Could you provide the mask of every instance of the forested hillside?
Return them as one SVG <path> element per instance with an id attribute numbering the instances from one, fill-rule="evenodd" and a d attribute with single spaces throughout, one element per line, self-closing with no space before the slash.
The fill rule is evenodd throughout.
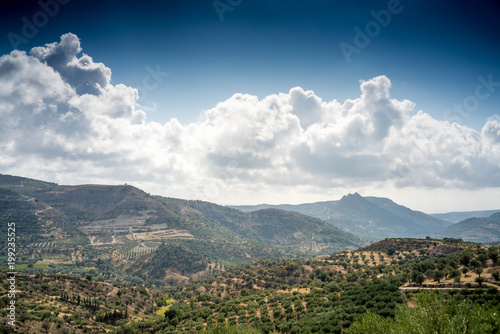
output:
<path id="1" fill-rule="evenodd" d="M 184 333 L 188 332 L 229 333 L 268 333 L 273 331 L 283 333 L 397 333 L 396 329 L 422 328 L 421 333 L 429 333 L 436 328 L 449 333 L 495 333 L 500 325 L 500 295 L 498 291 L 500 276 L 499 247 L 482 248 L 478 245 L 454 239 L 439 240 L 429 239 L 389 239 L 364 249 L 317 257 L 311 260 L 266 260 L 227 269 L 222 272 L 202 277 L 168 290 L 147 288 L 139 284 L 105 282 L 99 277 L 76 278 L 58 274 L 39 274 L 31 279 L 24 275 L 19 277 L 20 332 L 28 332 L 27 328 L 36 328 L 38 333 L 82 333 L 86 330 L 94 333 L 108 331 L 114 333 Z M 464 332 L 463 322 L 468 324 L 468 330 Z M 1 312 L 5 316 L 5 307 Z M 5 296 L 0 303 L 5 303 Z"/>
<path id="2" fill-rule="evenodd" d="M 106 279 L 126 278 L 139 282 L 153 282 L 157 285 L 172 285 L 188 281 L 192 275 L 202 275 L 224 270 L 227 266 L 251 263 L 260 259 L 302 258 L 356 248 L 367 243 L 356 236 L 341 230 L 316 218 L 280 210 L 269 210 L 247 213 L 211 203 L 153 196 L 130 185 L 89 185 L 69 186 L 0 174 L 0 221 L 15 223 L 17 228 L 18 264 L 27 267 L 26 273 L 36 273 L 35 269 L 50 265 L 60 273 L 79 273 L 81 267 L 94 268 Z M 5 244 L 6 239 L 1 239 L 0 245 Z M 7 249 L 2 247 L 1 255 Z"/>
<path id="3" fill-rule="evenodd" d="M 439 236 L 447 236 L 455 238 L 461 238 L 468 241 L 485 243 L 498 242 L 500 241 L 500 212 L 497 212 L 488 217 L 480 218 L 476 217 L 467 219 L 452 225 L 439 234 Z"/>
<path id="4" fill-rule="evenodd" d="M 448 221 L 452 223 L 457 223 L 467 219 L 476 217 L 479 218 L 485 218 L 490 216 L 495 213 L 500 212 L 500 208 L 496 210 L 477 211 L 455 212 L 432 214 L 431 216 Z"/>

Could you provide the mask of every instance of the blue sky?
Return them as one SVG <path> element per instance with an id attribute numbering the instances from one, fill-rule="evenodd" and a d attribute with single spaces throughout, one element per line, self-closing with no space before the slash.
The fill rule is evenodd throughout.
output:
<path id="1" fill-rule="evenodd" d="M 253 94 L 262 97 L 298 86 L 313 91 L 325 100 L 355 98 L 359 95 L 358 81 L 384 74 L 393 82 L 392 95 L 397 98 L 407 98 L 416 103 L 418 108 L 439 119 L 446 119 L 445 112 L 474 92 L 478 83 L 477 77 L 491 75 L 500 81 L 500 46 L 498 42 L 500 5 L 494 1 L 399 1 L 400 13 L 391 15 L 391 19 L 359 54 L 352 54 L 352 62 L 348 64 L 339 46 L 343 42 L 354 45 L 355 26 L 364 31 L 367 23 L 374 20 L 371 11 L 379 12 L 386 9 L 390 1 L 247 1 L 234 1 L 234 8 L 225 0 L 220 0 L 234 10 L 224 12 L 222 22 L 212 1 L 114 1 L 98 2 L 74 0 L 60 6 L 59 11 L 28 43 L 20 43 L 19 48 L 24 50 L 55 41 L 64 33 L 72 32 L 80 38 L 85 52 L 112 69 L 112 82 L 141 87 L 147 72 L 146 67 L 158 68 L 170 74 L 155 90 L 145 92 L 142 100 L 146 106 L 156 103 L 157 109 L 149 118 L 164 123 L 174 116 L 183 122 L 194 121 L 200 113 L 237 92 Z M 41 8 L 36 1 L 21 1 L 8 9 L 10 13 L 2 18 L 3 39 L 1 53 L 5 54 L 12 49 L 5 32 L 21 33 L 23 16 L 31 20 Z M 494 94 L 466 117 L 460 117 L 460 122 L 479 130 L 489 116 L 498 110 L 500 94 Z"/>
<path id="2" fill-rule="evenodd" d="M 14 174 L 68 184 L 86 183 L 133 184 L 152 193 L 175 197 L 207 200 L 223 204 L 298 203 L 336 199 L 349 192 L 388 197 L 408 206 L 430 212 L 475 209 L 496 209 L 500 191 L 500 24 L 500 4 L 496 1 L 395 1 L 279 1 L 275 0 L 137 1 L 22 0 L 1 2 L 0 14 L 0 173 Z"/>

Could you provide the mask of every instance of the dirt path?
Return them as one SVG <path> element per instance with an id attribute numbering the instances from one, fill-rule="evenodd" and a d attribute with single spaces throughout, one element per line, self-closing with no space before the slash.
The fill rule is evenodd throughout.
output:
<path id="1" fill-rule="evenodd" d="M 39 210 L 36 212 L 35 213 L 36 216 L 39 217 L 39 214 L 52 208 L 49 206 L 48 205 L 45 209 Z"/>
<path id="2" fill-rule="evenodd" d="M 469 287 L 471 288 L 465 287 L 437 287 L 433 288 L 427 287 L 400 287 L 399 290 L 403 292 L 407 290 L 456 290 L 465 288 L 470 290 L 474 290 L 479 287 Z"/>
<path id="3" fill-rule="evenodd" d="M 435 287 L 437 288 L 421 287 L 400 287 L 399 289 L 400 291 L 413 290 L 451 290 L 462 289 L 462 287 L 458 288 L 457 287 L 453 288 Z M 476 288 L 466 288 L 469 289 L 473 290 Z"/>
<path id="4" fill-rule="evenodd" d="M 107 294 L 108 296 L 112 297 L 116 296 L 119 289 L 118 287 L 114 287 L 113 285 L 113 290 Z"/>

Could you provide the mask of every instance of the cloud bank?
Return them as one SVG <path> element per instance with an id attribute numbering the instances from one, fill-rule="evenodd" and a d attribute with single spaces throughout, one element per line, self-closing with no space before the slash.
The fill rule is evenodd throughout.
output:
<path id="1" fill-rule="evenodd" d="M 483 187 L 500 187 L 500 117 L 496 114 L 488 120 L 480 133 L 468 127 L 435 119 L 421 111 L 416 111 L 414 103 L 407 100 L 400 101 L 390 97 L 391 81 L 383 75 L 360 83 L 361 95 L 356 99 L 324 101 L 313 92 L 296 87 L 285 93 L 274 94 L 261 99 L 251 95 L 238 93 L 203 113 L 198 122 L 183 125 L 175 118 L 164 124 L 149 121 L 138 103 L 138 90 L 121 84 L 111 85 L 111 69 L 83 53 L 78 36 L 65 33 L 59 42 L 33 48 L 29 54 L 16 50 L 0 58 L 0 172 L 39 178 L 64 183 L 131 183 L 158 194 L 226 202 L 256 202 L 277 193 L 325 193 L 332 189 L 373 188 L 450 188 L 473 189 Z"/>

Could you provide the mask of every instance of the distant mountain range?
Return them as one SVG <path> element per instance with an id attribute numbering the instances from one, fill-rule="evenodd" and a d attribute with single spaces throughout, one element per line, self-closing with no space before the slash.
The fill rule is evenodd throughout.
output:
<path id="1" fill-rule="evenodd" d="M 450 225 L 450 222 L 401 206 L 386 198 L 370 197 L 363 197 L 357 193 L 347 195 L 336 201 L 319 202 L 307 204 L 291 205 L 271 205 L 243 206 L 234 206 L 232 207 L 247 212 L 267 208 L 273 208 L 297 212 L 324 220 L 331 224 L 369 240 L 379 240 L 394 237 L 421 237 L 440 232 Z"/>
<path id="2" fill-rule="evenodd" d="M 84 254 L 106 259 L 113 258 L 114 264 L 129 272 L 150 275 L 162 279 L 166 269 L 184 274 L 203 271 L 210 266 L 242 263 L 260 259 L 288 257 L 304 257 L 308 254 L 329 254 L 347 249 L 354 249 L 367 243 L 354 235 L 316 218 L 297 213 L 274 209 L 268 209 L 247 213 L 211 203 L 154 196 L 130 185 L 89 185 L 67 186 L 25 178 L 0 174 L 0 223 L 16 222 L 18 245 L 30 256 L 50 244 L 52 254 L 63 253 L 75 258 Z M 129 260 L 121 261 L 125 255 L 129 257 L 135 254 L 148 254 L 153 250 L 150 257 L 138 257 L 136 262 Z"/>
<path id="3" fill-rule="evenodd" d="M 455 212 L 436 214 L 431 214 L 431 217 L 432 216 L 439 219 L 445 220 L 452 223 L 457 223 L 467 219 L 476 217 L 479 218 L 483 218 L 488 217 L 497 212 L 500 212 L 500 209 L 496 210 L 477 211 L 463 212 Z"/>
<path id="4" fill-rule="evenodd" d="M 437 237 L 445 237 L 460 238 L 466 241 L 477 242 L 481 243 L 500 242 L 500 212 L 497 212 L 488 217 L 475 217 L 466 219 L 458 223 L 449 226 L 442 232 L 434 236 Z"/>

